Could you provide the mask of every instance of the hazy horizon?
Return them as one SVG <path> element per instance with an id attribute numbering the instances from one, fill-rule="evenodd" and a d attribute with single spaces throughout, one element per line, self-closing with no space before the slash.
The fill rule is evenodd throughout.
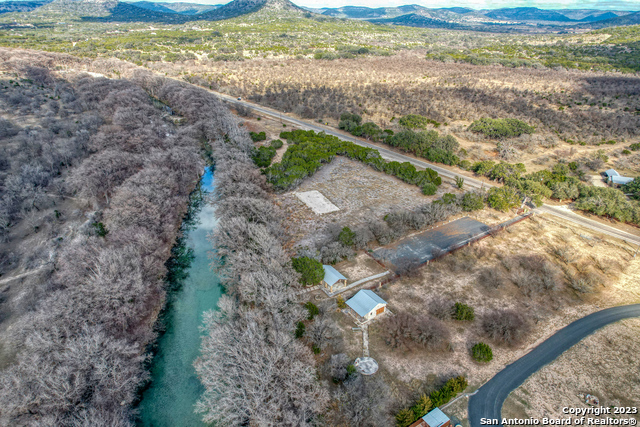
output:
<path id="1" fill-rule="evenodd" d="M 334 8 L 346 6 L 358 6 L 374 8 L 379 7 L 392 7 L 413 4 L 431 8 L 456 7 L 467 7 L 478 10 L 483 9 L 493 9 L 515 7 L 537 7 L 543 9 L 587 9 L 633 11 L 640 11 L 640 1 L 620 0 L 460 0 L 454 3 L 445 4 L 440 0 L 424 0 L 420 1 L 406 0 L 371 0 L 367 1 L 359 0 L 293 0 L 296 5 L 315 8 L 329 7 Z M 158 3 L 172 3 L 223 4 L 229 2 L 221 0 L 149 0 Z M 126 0 L 131 3 L 139 0 Z"/>

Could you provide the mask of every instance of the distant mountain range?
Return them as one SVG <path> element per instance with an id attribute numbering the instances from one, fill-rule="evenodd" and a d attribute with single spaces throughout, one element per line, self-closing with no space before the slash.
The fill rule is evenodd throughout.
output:
<path id="1" fill-rule="evenodd" d="M 52 0 L 45 0 L 43 1 L 10 1 L 0 2 L 0 14 L 6 13 L 17 12 L 28 12 L 35 9 L 47 4 Z"/>
<path id="2" fill-rule="evenodd" d="M 347 6 L 338 8 L 323 8 L 310 10 L 323 15 L 335 17 L 367 20 L 376 19 L 393 19 L 404 15 L 415 14 L 422 17 L 454 23 L 470 22 L 484 22 L 499 21 L 503 23 L 526 22 L 548 22 L 560 24 L 593 22 L 616 18 L 620 16 L 628 15 L 634 13 L 627 11 L 577 10 L 570 9 L 548 10 L 531 7 L 505 8 L 486 10 L 475 10 L 468 8 L 456 7 L 432 9 L 417 5 L 405 5 L 407 6 L 375 8 Z"/>
<path id="3" fill-rule="evenodd" d="M 223 4 L 213 5 L 208 5 L 193 3 L 181 3 L 177 2 L 173 3 L 155 3 L 147 1 L 136 1 L 129 4 L 145 9 L 169 14 L 176 13 L 186 15 L 194 15 L 202 13 L 221 7 Z"/>
<path id="4" fill-rule="evenodd" d="M 640 12 L 575 9 L 546 10 L 533 7 L 506 8 L 486 10 L 475 10 L 463 7 L 429 8 L 414 4 L 395 7 L 374 8 L 353 6 L 313 9 L 300 7 L 288 0 L 235 0 L 223 5 L 206 5 L 195 3 L 165 3 L 146 1 L 122 2 L 118 0 L 41 0 L 0 2 L 0 13 L 15 12 L 25 12 L 36 10 L 61 14 L 74 14 L 87 19 L 98 19 L 104 21 L 142 21 L 176 23 L 198 20 L 222 20 L 262 10 L 281 12 L 286 11 L 310 18 L 327 17 L 364 20 L 376 23 L 421 27 L 459 29 L 487 31 L 551 30 L 587 29 L 640 24 Z"/>

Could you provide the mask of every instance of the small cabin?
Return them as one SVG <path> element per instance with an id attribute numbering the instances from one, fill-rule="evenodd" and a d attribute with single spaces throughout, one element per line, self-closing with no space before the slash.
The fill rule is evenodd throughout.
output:
<path id="1" fill-rule="evenodd" d="M 323 265 L 324 273 L 324 277 L 321 283 L 327 290 L 331 293 L 338 289 L 346 287 L 347 283 L 347 278 L 345 277 L 338 271 L 333 267 L 329 265 Z"/>
<path id="2" fill-rule="evenodd" d="M 628 184 L 633 181 L 633 178 L 621 176 L 615 176 L 610 178 L 609 183 L 612 187 L 619 187 Z"/>
<path id="3" fill-rule="evenodd" d="M 386 302 L 371 290 L 360 290 L 350 299 L 346 303 L 349 307 L 355 311 L 359 316 L 365 320 L 369 320 L 385 312 L 387 304 Z"/>
<path id="4" fill-rule="evenodd" d="M 451 422 L 448 416 L 442 412 L 439 408 L 435 408 L 417 421 L 410 425 L 410 427 L 451 427 Z"/>
<path id="5" fill-rule="evenodd" d="M 604 172 L 604 175 L 607 182 L 611 180 L 613 177 L 617 177 L 620 176 L 618 172 L 617 171 L 613 169 L 609 169 Z"/>

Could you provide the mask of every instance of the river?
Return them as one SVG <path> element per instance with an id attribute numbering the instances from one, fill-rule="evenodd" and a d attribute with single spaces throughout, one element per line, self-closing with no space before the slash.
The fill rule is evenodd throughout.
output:
<path id="1" fill-rule="evenodd" d="M 205 311 L 215 308 L 222 293 L 218 278 L 210 269 L 208 253 L 212 248 L 207 236 L 217 225 L 213 207 L 205 201 L 200 210 L 196 213 L 193 223 L 186 233 L 186 244 L 193 252 L 193 258 L 186 271 L 188 275 L 177 288 L 168 297 L 170 302 L 164 315 L 166 331 L 158 340 L 158 350 L 153 360 L 151 372 L 152 384 L 144 393 L 139 407 L 140 413 L 139 425 L 147 427 L 204 426 L 199 415 L 194 414 L 194 404 L 204 390 L 197 377 L 193 364 L 199 353 L 201 335 L 198 328 L 202 325 L 202 316 Z M 207 168 L 201 182 L 201 188 L 205 193 L 212 192 L 214 185 L 213 168 Z"/>

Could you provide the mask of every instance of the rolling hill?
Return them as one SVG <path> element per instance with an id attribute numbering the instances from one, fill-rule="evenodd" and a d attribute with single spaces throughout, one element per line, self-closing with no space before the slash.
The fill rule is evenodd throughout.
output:
<path id="1" fill-rule="evenodd" d="M 157 3 L 146 1 L 138 1 L 129 3 L 137 7 L 163 13 L 176 13 L 186 15 L 196 15 L 202 13 L 221 7 L 223 5 L 209 5 L 193 3 Z"/>
<path id="2" fill-rule="evenodd" d="M 519 7 L 517 8 L 505 8 L 492 10 L 483 14 L 490 18 L 507 21 L 534 21 L 557 22 L 569 22 L 573 20 L 555 11 L 541 9 L 534 7 Z"/>
<path id="3" fill-rule="evenodd" d="M 28 12 L 38 8 L 49 3 L 52 0 L 44 0 L 42 1 L 10 1 L 0 2 L 0 14 L 16 12 Z"/>

